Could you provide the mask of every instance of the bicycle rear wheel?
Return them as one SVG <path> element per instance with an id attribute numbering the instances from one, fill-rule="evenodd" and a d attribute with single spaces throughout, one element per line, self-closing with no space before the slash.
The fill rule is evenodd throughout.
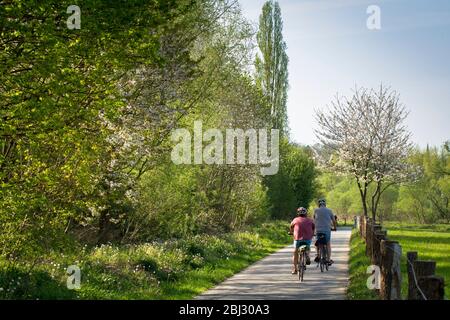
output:
<path id="1" fill-rule="evenodd" d="M 329 268 L 328 261 L 328 253 L 327 248 L 324 244 L 322 247 L 322 257 L 324 266 L 327 271 L 328 271 L 328 266 Z"/>
<path id="2" fill-rule="evenodd" d="M 320 259 L 319 257 L 320 261 L 320 269 L 322 273 L 324 270 L 325 263 L 324 252 L 324 248 L 323 243 L 320 247 Z"/>

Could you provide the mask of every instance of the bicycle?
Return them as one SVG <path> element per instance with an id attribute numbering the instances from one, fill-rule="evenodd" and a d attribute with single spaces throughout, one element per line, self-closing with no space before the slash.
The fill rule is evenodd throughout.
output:
<path id="1" fill-rule="evenodd" d="M 304 272 L 306 271 L 307 251 L 309 250 L 309 246 L 306 244 L 302 245 L 301 245 L 299 249 L 299 255 L 297 263 L 297 268 L 298 278 L 300 282 L 304 282 L 303 281 Z"/>
<path id="2" fill-rule="evenodd" d="M 302 282 L 303 280 L 303 276 L 306 269 L 306 264 L 308 251 L 310 250 L 310 246 L 306 243 L 305 244 L 301 244 L 301 245 L 298 249 L 299 251 L 297 263 L 297 272 L 299 281 Z M 289 231 L 288 235 L 292 235 L 291 231 L 290 233 Z"/>
<path id="3" fill-rule="evenodd" d="M 321 272 L 323 272 L 325 268 L 327 272 L 328 271 L 331 264 L 328 253 L 328 248 L 325 234 L 321 233 L 317 233 L 316 236 L 317 240 L 316 241 L 316 245 L 318 248 L 318 253 L 319 259 L 317 265 L 317 267 L 321 266 L 320 267 Z M 331 231 L 336 231 L 336 228 L 332 228 Z"/>
<path id="4" fill-rule="evenodd" d="M 328 251 L 325 234 L 319 232 L 316 236 L 317 239 L 316 242 L 318 249 L 318 256 L 319 258 L 317 263 L 317 267 L 320 267 L 321 272 L 325 272 L 324 271 L 325 268 L 327 272 L 329 268 L 328 257 Z"/>

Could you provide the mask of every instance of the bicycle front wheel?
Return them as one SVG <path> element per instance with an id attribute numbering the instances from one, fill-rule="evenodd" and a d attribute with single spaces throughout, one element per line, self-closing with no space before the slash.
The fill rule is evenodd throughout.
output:
<path id="1" fill-rule="evenodd" d="M 303 280 L 303 253 L 301 253 L 299 258 L 298 269 L 298 280 L 301 281 Z"/>
<path id="2" fill-rule="evenodd" d="M 301 276 L 301 281 L 303 281 L 303 279 L 306 269 L 306 257 L 307 255 L 305 251 L 303 254 L 302 266 L 303 264 L 303 270 Z"/>

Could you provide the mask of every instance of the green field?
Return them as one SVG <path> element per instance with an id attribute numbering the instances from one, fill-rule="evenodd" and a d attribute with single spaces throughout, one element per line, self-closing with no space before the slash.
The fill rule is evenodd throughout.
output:
<path id="1" fill-rule="evenodd" d="M 432 260 L 436 261 L 436 274 L 445 277 L 445 294 L 447 298 L 450 296 L 450 225 L 439 224 L 434 225 L 403 224 L 396 222 L 385 222 L 384 227 L 388 232 L 388 239 L 399 241 L 403 251 L 402 260 L 402 295 L 406 299 L 407 293 L 406 253 L 409 251 L 417 251 L 420 260 Z M 351 240 L 350 265 L 350 284 L 348 290 L 348 299 L 377 299 L 376 295 L 366 287 L 367 278 L 366 269 L 370 263 L 369 259 L 365 256 L 365 244 L 354 229 Z"/>
<path id="2" fill-rule="evenodd" d="M 432 225 L 402 224 L 390 222 L 384 224 L 388 232 L 389 239 L 398 241 L 402 247 L 403 254 L 402 269 L 403 284 L 402 287 L 402 293 L 405 297 L 407 293 L 406 252 L 410 251 L 417 251 L 420 260 L 432 260 L 436 261 L 436 274 L 445 277 L 445 294 L 447 298 L 450 297 L 450 225 L 440 224 Z"/>
<path id="3" fill-rule="evenodd" d="M 0 299 L 189 299 L 220 282 L 254 262 L 284 246 L 291 240 L 286 231 L 289 226 L 283 221 L 267 223 L 244 231 L 225 234 L 219 236 L 209 235 L 196 236 L 192 238 L 125 246 L 104 245 L 100 247 L 78 248 L 69 252 L 52 252 L 33 263 L 22 263 L 14 265 L 8 265 L 0 260 Z M 77 264 L 81 270 L 81 288 L 77 290 L 68 290 L 66 286 L 67 277 L 66 272 L 67 266 Z"/>

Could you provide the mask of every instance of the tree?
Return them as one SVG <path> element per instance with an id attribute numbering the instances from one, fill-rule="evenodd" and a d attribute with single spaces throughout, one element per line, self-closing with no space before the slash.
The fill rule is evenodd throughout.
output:
<path id="1" fill-rule="evenodd" d="M 390 185 L 407 180 L 412 172 L 406 161 L 408 155 L 411 149 L 410 134 L 404 124 L 407 113 L 405 108 L 399 101 L 399 96 L 396 92 L 384 87 L 380 86 L 379 90 L 356 89 L 351 99 L 336 97 L 328 110 L 316 110 L 316 117 L 319 127 L 316 131 L 316 135 L 326 149 L 330 150 L 333 155 L 330 159 L 324 159 L 326 165 L 336 171 L 348 173 L 353 176 L 357 184 L 360 195 L 364 213 L 367 217 L 370 208 L 373 220 L 375 220 L 379 202 L 382 194 Z M 373 184 L 376 186 L 371 190 L 368 188 Z"/>
<path id="2" fill-rule="evenodd" d="M 269 186 L 268 191 L 268 195 L 271 205 L 272 217 L 277 218 L 289 218 L 299 206 L 308 207 L 310 203 L 316 195 L 317 189 L 317 184 L 316 180 L 318 173 L 310 148 L 291 143 L 284 139 L 281 143 L 280 149 L 283 153 L 280 160 L 280 168 L 278 174 L 265 178 Z"/>
<path id="3" fill-rule="evenodd" d="M 158 30 L 172 20 L 181 16 L 190 8 L 185 4 L 163 3 L 140 0 L 107 2 L 101 1 L 83 1 L 81 30 L 69 30 L 66 25 L 68 1 L 3 1 L 0 13 L 0 144 L 0 224 L 3 228 L 0 237 L 0 254 L 15 258 L 27 250 L 32 254 L 39 256 L 41 248 L 50 247 L 57 234 L 66 232 L 73 219 L 78 220 L 97 199 L 98 176 L 103 172 L 103 155 L 110 153 L 109 146 L 105 141 L 109 132 L 102 122 L 100 114 L 111 120 L 117 118 L 124 103 L 117 83 L 127 71 L 143 64 L 159 64 L 159 47 L 160 33 L 148 30 Z"/>
<path id="4" fill-rule="evenodd" d="M 132 203 L 129 199 L 140 176 L 159 161 L 167 147 L 164 143 L 170 131 L 181 117 L 189 112 L 198 95 L 189 87 L 200 76 L 197 70 L 203 56 L 192 56 L 192 49 L 201 35 L 217 26 L 217 21 L 230 6 L 228 1 L 178 1 L 120 0 L 111 2 L 87 0 L 81 5 L 82 17 L 81 29 L 69 30 L 66 25 L 68 1 L 6 1 L 0 11 L 0 156 L 0 254 L 11 257 L 29 249 L 29 253 L 39 255 L 39 248 L 50 248 L 53 238 L 79 227 L 89 226 L 98 230 L 99 243 L 107 240 L 108 224 L 123 221 Z"/>
<path id="5" fill-rule="evenodd" d="M 411 164 L 420 168 L 421 174 L 415 182 L 406 184 L 400 188 L 400 200 L 397 204 L 396 208 L 397 212 L 403 215 L 414 214 L 413 218 L 421 222 L 435 222 L 438 220 L 448 222 L 450 221 L 450 212 L 449 208 L 450 196 L 450 178 L 448 174 L 450 166 L 448 161 L 449 153 L 445 143 L 441 148 L 431 147 L 427 146 L 426 150 L 415 149 L 408 160 Z"/>
<path id="6" fill-rule="evenodd" d="M 285 135 L 288 129 L 286 105 L 287 101 L 288 79 L 288 57 L 286 53 L 286 44 L 283 39 L 282 32 L 282 24 L 281 11 L 278 2 L 270 0 L 266 2 L 263 7 L 259 22 L 259 30 L 257 34 L 257 41 L 261 56 L 257 55 L 255 63 L 256 71 L 256 80 L 258 85 L 266 96 L 269 102 L 273 128 L 280 130 L 281 136 Z"/>
<path id="7" fill-rule="evenodd" d="M 264 181 L 268 189 L 268 196 L 270 200 L 272 217 L 285 218 L 295 211 L 296 207 L 302 206 L 307 207 L 311 199 L 315 196 L 316 188 L 315 180 L 317 175 L 315 164 L 308 149 L 290 142 L 288 135 L 287 101 L 288 81 L 288 57 L 286 51 L 286 44 L 283 39 L 283 25 L 280 6 L 277 1 L 269 0 L 263 6 L 259 21 L 259 29 L 257 35 L 257 42 L 260 53 L 256 55 L 255 66 L 256 72 L 255 77 L 256 83 L 264 95 L 269 106 L 268 112 L 272 128 L 280 129 L 280 170 L 276 175 L 265 177 Z"/>
<path id="8" fill-rule="evenodd" d="M 267 110 L 267 101 L 250 76 L 248 70 L 253 62 L 251 53 L 254 45 L 252 42 L 254 31 L 251 26 L 242 16 L 236 3 L 223 2 L 219 1 L 212 12 L 208 28 L 203 28 L 193 47 L 189 48 L 189 56 L 198 59 L 195 76 L 173 84 L 169 81 L 162 82 L 166 86 L 160 90 L 167 95 L 171 92 L 177 93 L 174 100 L 166 98 L 164 106 L 158 99 L 161 95 L 150 92 L 152 83 L 158 85 L 153 73 L 137 79 L 133 86 L 142 95 L 130 105 L 130 110 L 150 112 L 160 121 L 151 120 L 140 126 L 143 112 L 132 114 L 126 124 L 127 136 L 134 135 L 144 137 L 140 132 L 147 133 L 151 139 L 145 143 L 137 146 L 148 159 L 147 168 L 142 174 L 137 189 L 138 199 L 136 212 L 131 213 L 125 221 L 126 240 L 148 240 L 157 237 L 168 237 L 208 232 L 222 232 L 231 230 L 267 217 L 266 190 L 262 184 L 258 165 L 210 165 L 178 166 L 172 163 L 169 157 L 172 144 L 166 140 L 157 148 L 153 141 L 160 141 L 160 135 L 154 138 L 154 132 L 165 132 L 174 126 L 188 128 L 192 128 L 194 121 L 201 120 L 205 128 L 238 128 L 245 129 L 270 127 L 269 119 L 263 110 Z M 173 65 L 176 75 L 182 76 L 183 66 L 178 62 Z M 129 153 L 124 159 L 130 164 L 135 158 L 136 152 Z M 176 121 L 171 121 L 174 114 Z M 167 70 L 166 66 L 161 70 Z"/>

